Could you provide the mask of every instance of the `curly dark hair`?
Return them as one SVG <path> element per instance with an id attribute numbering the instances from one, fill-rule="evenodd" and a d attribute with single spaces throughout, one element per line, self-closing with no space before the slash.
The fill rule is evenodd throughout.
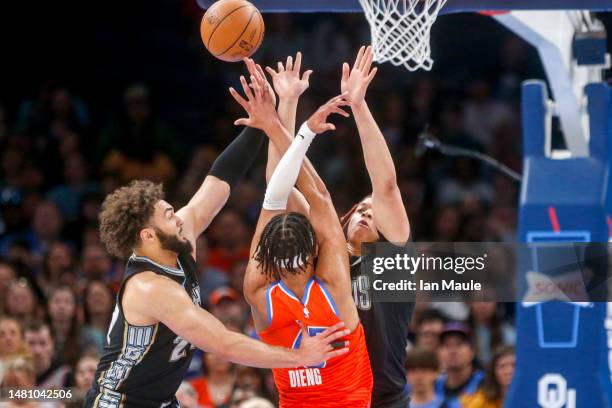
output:
<path id="1" fill-rule="evenodd" d="M 285 273 L 296 274 L 305 272 L 309 263 L 313 262 L 316 254 L 316 239 L 315 232 L 310 222 L 304 215 L 294 212 L 275 215 L 263 229 L 260 240 L 255 251 L 254 258 L 259 264 L 264 274 L 271 280 L 279 280 Z"/>
<path id="2" fill-rule="evenodd" d="M 140 240 L 139 235 L 140 230 L 145 227 L 153 215 L 154 211 L 154 205 L 160 200 L 164 200 L 164 194 L 162 184 L 157 184 L 149 181 L 135 180 L 127 186 L 119 188 L 105 198 L 99 215 L 101 240 L 110 254 L 120 258 L 128 258 Z"/>

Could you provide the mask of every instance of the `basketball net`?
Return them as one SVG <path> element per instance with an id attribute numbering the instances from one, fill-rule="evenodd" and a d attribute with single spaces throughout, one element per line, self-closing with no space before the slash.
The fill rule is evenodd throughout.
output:
<path id="1" fill-rule="evenodd" d="M 434 65 L 430 55 L 430 36 L 431 26 L 435 21 L 440 10 L 447 0 L 359 0 L 367 20 L 370 24 L 374 60 L 378 62 L 390 62 L 394 65 L 399 66 L 404 65 L 410 72 L 421 68 L 429 71 Z"/>

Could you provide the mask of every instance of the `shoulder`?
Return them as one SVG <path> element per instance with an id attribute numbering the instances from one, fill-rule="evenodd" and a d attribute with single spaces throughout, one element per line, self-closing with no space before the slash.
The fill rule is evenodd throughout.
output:
<path id="1" fill-rule="evenodd" d="M 123 292 L 124 296 L 129 292 L 130 295 L 142 296 L 142 299 L 151 299 L 151 297 L 165 290 L 165 289 L 174 287 L 179 285 L 171 279 L 161 274 L 150 271 L 143 271 L 128 278 L 128 279 L 125 283 L 124 291 Z"/>

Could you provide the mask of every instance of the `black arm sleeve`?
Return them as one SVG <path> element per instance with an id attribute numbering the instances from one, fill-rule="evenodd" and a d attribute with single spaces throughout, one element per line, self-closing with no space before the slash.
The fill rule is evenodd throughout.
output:
<path id="1" fill-rule="evenodd" d="M 215 161 L 208 173 L 228 183 L 232 190 L 241 178 L 243 178 L 256 159 L 259 152 L 266 138 L 263 132 L 257 129 L 245 127 L 241 133 L 228 145 Z"/>

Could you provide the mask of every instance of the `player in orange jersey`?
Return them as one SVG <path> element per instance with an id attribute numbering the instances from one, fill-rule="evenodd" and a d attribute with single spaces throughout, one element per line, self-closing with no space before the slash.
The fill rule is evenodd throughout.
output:
<path id="1" fill-rule="evenodd" d="M 341 96 L 335 97 L 316 111 L 301 128 L 294 141 L 274 109 L 273 93 L 260 70 L 250 60 L 246 60 L 251 76 L 253 92 L 243 80 L 247 101 L 232 89 L 232 94 L 248 113 L 249 119 L 239 119 L 237 123 L 264 130 L 278 151 L 284 153 L 270 180 L 251 247 L 251 258 L 245 275 L 244 294 L 251 306 L 257 331 L 261 339 L 268 344 L 297 347 L 305 334 L 313 335 L 342 320 L 351 332 L 345 339 L 349 346 L 349 352 L 318 366 L 273 370 L 276 385 L 279 391 L 280 407 L 369 407 L 372 388 L 372 375 L 363 331 L 352 296 L 348 260 L 343 232 L 330 197 L 323 182 L 308 161 L 304 161 L 306 152 L 315 135 L 334 128 L 333 124 L 325 123 L 331 112 L 349 116 L 339 107 L 348 104 Z M 287 212 L 287 204 L 297 178 L 298 187 L 310 207 L 295 205 L 294 208 L 308 209 L 307 213 Z M 297 69 L 288 61 L 288 65 L 274 74 L 281 76 Z M 282 92 L 280 110 L 284 110 Z M 280 79 L 273 74 L 276 86 Z M 300 64 L 296 60 L 298 77 Z"/>

